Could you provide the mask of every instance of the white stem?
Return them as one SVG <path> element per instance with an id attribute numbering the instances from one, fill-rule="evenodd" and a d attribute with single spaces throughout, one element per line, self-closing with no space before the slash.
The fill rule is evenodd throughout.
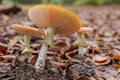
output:
<path id="1" fill-rule="evenodd" d="M 84 55 L 83 47 L 84 49 L 83 45 L 84 47 L 85 43 L 82 32 L 81 33 L 77 33 L 78 37 L 78 38 L 74 43 L 75 46 L 78 46 L 79 52 L 78 53 L 82 55 Z"/>
<path id="2" fill-rule="evenodd" d="M 53 47 L 53 41 L 54 37 L 53 39 L 54 35 L 54 29 L 52 27 L 48 27 L 46 31 L 45 32 L 45 36 L 46 34 L 44 42 L 46 42 L 44 43 L 51 47 Z"/>
<path id="3" fill-rule="evenodd" d="M 24 54 L 30 54 L 34 52 L 34 50 L 30 48 L 30 42 L 31 36 L 29 35 L 24 35 L 24 43 L 25 49 L 21 52 Z"/>
<path id="4" fill-rule="evenodd" d="M 24 35 L 24 39 L 25 45 L 26 48 L 30 48 L 30 42 L 31 36 L 27 35 Z"/>
<path id="5" fill-rule="evenodd" d="M 78 37 L 80 42 L 79 46 L 78 50 L 79 48 L 79 54 L 84 55 L 83 47 L 84 45 L 84 41 L 82 32 L 80 33 L 78 33 Z"/>
<path id="6" fill-rule="evenodd" d="M 35 67 L 37 72 L 42 72 L 44 68 L 46 56 L 47 51 L 48 47 L 46 44 L 43 44 L 40 50 L 38 58 L 36 62 Z"/>
<path id="7" fill-rule="evenodd" d="M 84 48 L 80 46 L 79 45 L 78 52 L 79 54 L 84 55 L 84 49 L 83 51 Z"/>
<path id="8" fill-rule="evenodd" d="M 44 43 L 43 43 L 39 53 L 38 56 L 38 58 L 36 62 L 35 67 L 37 72 L 42 72 L 44 68 L 45 64 L 46 55 L 48 47 L 48 46 L 53 47 L 53 40 L 54 32 L 53 28 L 49 27 L 48 27 L 45 32 L 45 36 Z"/>

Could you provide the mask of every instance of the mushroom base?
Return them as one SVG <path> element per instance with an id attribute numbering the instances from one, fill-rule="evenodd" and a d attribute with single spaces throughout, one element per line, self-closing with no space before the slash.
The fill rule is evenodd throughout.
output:
<path id="1" fill-rule="evenodd" d="M 40 50 L 38 58 L 36 62 L 35 67 L 37 72 L 42 72 L 44 68 L 46 56 L 47 51 L 48 47 L 46 44 L 43 44 Z"/>
<path id="2" fill-rule="evenodd" d="M 30 49 L 30 42 L 31 36 L 29 35 L 24 35 L 24 43 L 25 49 L 21 52 L 24 54 L 29 54 L 34 53 L 34 51 L 31 47 Z"/>

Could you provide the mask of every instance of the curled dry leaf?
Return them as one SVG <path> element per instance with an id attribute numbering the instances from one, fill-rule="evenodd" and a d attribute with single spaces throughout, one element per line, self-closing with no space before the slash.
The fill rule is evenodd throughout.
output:
<path id="1" fill-rule="evenodd" d="M 115 70 L 109 69 L 107 69 L 103 72 L 96 70 L 95 71 L 95 75 L 94 76 L 96 80 L 119 80 L 120 78 L 119 72 Z"/>
<path id="2" fill-rule="evenodd" d="M 102 74 L 103 73 L 97 70 L 95 70 L 95 72 L 94 76 L 96 80 L 104 80 L 101 76 Z"/>
<path id="3" fill-rule="evenodd" d="M 92 62 L 97 65 L 105 65 L 109 63 L 110 63 L 111 59 L 112 58 L 108 55 L 104 56 L 95 54 L 96 55 L 92 55 Z"/>
<path id="4" fill-rule="evenodd" d="M 100 53 L 100 48 L 98 44 L 94 43 L 89 43 L 89 46 L 87 48 L 86 53 L 89 53 L 87 55 L 96 53 Z"/>
<path id="5" fill-rule="evenodd" d="M 53 55 L 59 54 L 56 52 L 49 51 L 48 50 L 47 55 L 51 56 L 50 55 L 52 56 Z"/>
<path id="6" fill-rule="evenodd" d="M 120 65 L 118 64 L 113 64 L 113 67 L 117 69 L 120 69 Z"/>
<path id="7" fill-rule="evenodd" d="M 112 57 L 114 60 L 118 60 L 119 62 L 120 58 L 120 55 L 115 55 Z"/>
<path id="8" fill-rule="evenodd" d="M 17 58 L 16 57 L 15 55 L 2 55 L 4 56 L 0 56 L 0 61 L 6 60 L 7 61 L 11 61 Z"/>
<path id="9" fill-rule="evenodd" d="M 7 47 L 8 47 L 6 44 L 2 43 L 0 43 L 0 51 L 2 52 L 6 52 L 7 51 Z"/>
<path id="10" fill-rule="evenodd" d="M 35 57 L 34 55 L 30 61 L 31 64 L 34 65 L 38 57 L 36 54 Z"/>
<path id="11" fill-rule="evenodd" d="M 64 63 L 56 62 L 51 61 L 50 63 L 56 67 L 66 67 L 68 66 Z"/>
<path id="12" fill-rule="evenodd" d="M 78 78 L 74 80 L 90 80 L 88 76 L 85 76 L 83 75 Z"/>
<path id="13" fill-rule="evenodd" d="M 120 51 L 116 49 L 113 49 L 112 51 L 113 55 L 120 55 Z"/>
<path id="14" fill-rule="evenodd" d="M 79 60 L 73 59 L 70 55 L 74 56 L 74 55 L 78 54 L 78 49 L 74 50 L 70 52 L 67 52 L 65 56 L 69 59 L 67 60 L 69 60 L 73 62 L 79 62 Z"/>
<path id="15" fill-rule="evenodd" d="M 116 78 L 112 76 L 113 77 L 111 77 L 106 80 L 116 80 Z"/>
<path id="16" fill-rule="evenodd" d="M 18 39 L 18 37 L 14 37 L 13 39 L 9 39 L 8 47 L 12 47 L 17 43 Z"/>
<path id="17" fill-rule="evenodd" d="M 11 64 L 10 66 L 10 63 L 6 63 L 0 62 L 0 73 L 6 73 L 7 73 L 10 68 Z M 2 74 L 0 74 L 0 75 L 1 75 Z M 0 79 L 1 79 L 1 78 L 0 77 Z"/>
<path id="18" fill-rule="evenodd" d="M 71 45 L 68 40 L 60 40 L 56 42 L 55 45 L 60 51 L 63 55 L 71 46 Z"/>

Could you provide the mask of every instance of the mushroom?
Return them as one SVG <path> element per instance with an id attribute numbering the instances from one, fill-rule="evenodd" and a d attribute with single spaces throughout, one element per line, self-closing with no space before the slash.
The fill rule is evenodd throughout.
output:
<path id="1" fill-rule="evenodd" d="M 30 40 L 32 35 L 37 36 L 42 36 L 40 35 L 44 36 L 44 32 L 41 30 L 34 28 L 32 28 L 30 27 L 17 24 L 13 24 L 12 26 L 11 24 L 12 29 L 14 29 L 17 33 L 25 35 L 24 36 L 24 43 L 25 49 L 21 52 L 24 54 L 28 54 L 28 55 L 34 52 L 34 50 L 30 48 Z"/>
<path id="2" fill-rule="evenodd" d="M 78 46 L 79 48 L 78 47 L 79 53 L 79 54 L 84 55 L 84 54 L 83 46 L 85 45 L 85 41 L 84 38 L 83 33 L 88 32 L 92 32 L 94 30 L 92 28 L 88 27 L 84 27 L 80 28 L 80 29 L 77 33 L 77 38 L 78 36 L 77 40 L 73 43 L 74 46 Z"/>
<path id="3" fill-rule="evenodd" d="M 46 53 L 49 46 L 52 47 L 53 47 L 53 40 L 54 34 L 57 34 L 68 35 L 72 34 L 76 32 L 80 29 L 81 25 L 82 25 L 81 22 L 77 16 L 73 13 L 63 8 L 53 5 L 37 5 L 30 9 L 28 13 L 30 18 L 34 24 L 35 24 L 39 27 L 41 27 L 45 29 L 45 35 L 44 42 L 39 53 L 39 55 L 35 65 L 36 70 L 40 72 L 42 72 L 42 71 L 44 68 L 46 56 Z"/>

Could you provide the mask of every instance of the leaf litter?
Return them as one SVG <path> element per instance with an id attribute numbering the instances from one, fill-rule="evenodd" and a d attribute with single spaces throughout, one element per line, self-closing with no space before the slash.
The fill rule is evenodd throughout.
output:
<path id="1" fill-rule="evenodd" d="M 76 34 L 70 36 L 56 35 L 54 41 L 54 48 L 49 48 L 47 55 L 46 64 L 43 73 L 37 73 L 34 68 L 33 66 L 35 63 L 38 55 L 35 53 L 38 53 L 41 46 L 42 41 L 42 37 L 35 37 L 33 36 L 31 40 L 31 46 L 35 51 L 35 52 L 32 56 L 31 60 L 28 63 L 27 59 L 27 55 L 22 55 L 21 53 L 24 47 L 22 46 L 24 45 L 22 41 L 23 40 L 23 36 L 18 34 L 13 30 L 10 27 L 10 25 L 16 23 L 20 24 L 29 25 L 36 28 L 36 27 L 29 19 L 27 15 L 27 12 L 23 11 L 21 11 L 16 14 L 4 14 L 2 13 L 0 17 L 0 79 L 3 80 L 119 80 L 120 78 L 119 69 L 120 71 L 120 64 L 119 60 L 120 50 L 120 31 L 119 33 L 120 27 L 120 13 L 119 6 L 88 7 L 86 6 L 87 7 L 81 6 L 83 7 L 73 8 L 67 8 L 69 9 L 77 14 L 85 27 L 91 27 L 94 29 L 92 33 L 86 33 L 84 34 L 87 45 L 84 46 L 85 51 L 85 56 L 81 56 L 78 52 L 78 48 L 74 46 L 73 47 L 73 43 L 76 39 Z M 96 64 L 97 61 L 97 66 Z"/>

